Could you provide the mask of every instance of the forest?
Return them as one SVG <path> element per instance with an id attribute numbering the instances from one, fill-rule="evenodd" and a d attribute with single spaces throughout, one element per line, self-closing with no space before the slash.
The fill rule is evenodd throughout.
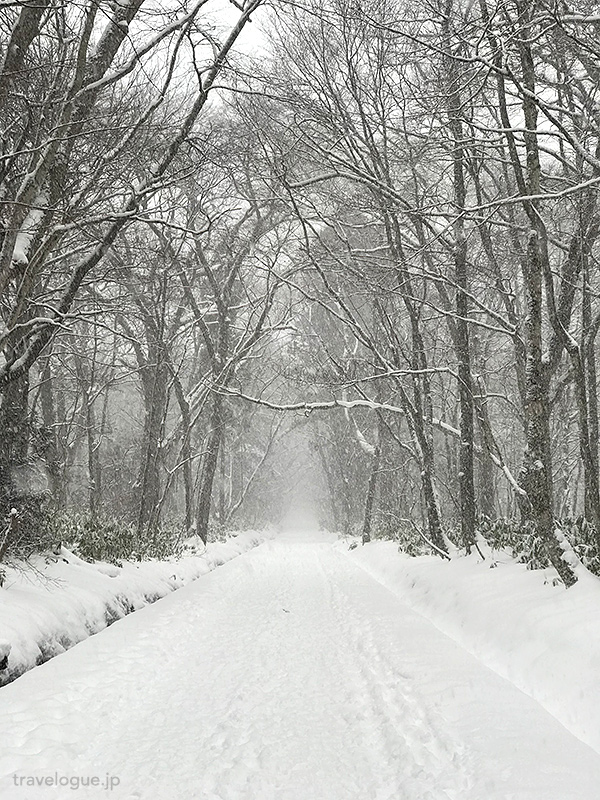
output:
<path id="1" fill-rule="evenodd" d="M 207 542 L 227 530 L 276 524 L 288 514 L 309 509 L 323 528 L 396 541 L 408 554 L 470 552 L 483 540 L 534 567 L 553 565 L 566 587 L 575 582 L 578 562 L 600 575 L 600 500 L 597 350 L 600 325 L 600 6 L 588 0 L 421 0 L 156 0 L 1 0 L 0 25 L 0 563 L 67 542 L 86 558 L 141 558 L 171 555 L 191 533 Z"/>

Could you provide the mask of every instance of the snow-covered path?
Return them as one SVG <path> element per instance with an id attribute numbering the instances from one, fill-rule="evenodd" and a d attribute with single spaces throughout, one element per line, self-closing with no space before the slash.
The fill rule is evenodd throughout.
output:
<path id="1" fill-rule="evenodd" d="M 165 800 L 466 800 L 597 800 L 600 783 L 600 756 L 569 733 L 539 705 L 475 659 L 403 603 L 321 536 L 287 536 L 263 545 L 148 608 L 135 613 L 0 690 L 0 798 L 99 798 Z M 96 777 L 100 787 L 53 787 L 57 780 L 86 781 Z M 32 777 L 46 785 L 26 788 Z M 103 787 L 108 775 L 114 788 Z"/>

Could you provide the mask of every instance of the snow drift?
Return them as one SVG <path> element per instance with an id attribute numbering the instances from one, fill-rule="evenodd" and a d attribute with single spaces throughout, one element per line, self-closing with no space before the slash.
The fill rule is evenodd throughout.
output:
<path id="1" fill-rule="evenodd" d="M 4 585 L 0 590 L 0 686 L 10 682 L 31 668 L 44 662 L 128 614 L 159 599 L 261 543 L 271 535 L 265 532 L 248 531 L 234 534 L 225 542 L 209 543 L 206 549 L 199 539 L 190 539 L 186 544 L 187 556 L 171 561 L 123 562 L 122 566 L 101 562 L 88 563 L 63 547 L 58 555 L 40 555 L 32 558 L 26 569 L 4 566 L 6 574 Z"/>
<path id="2" fill-rule="evenodd" d="M 476 657 L 536 700 L 578 738 L 600 753 L 600 581 L 585 570 L 581 571 L 578 583 L 568 590 L 555 580 L 553 569 L 532 571 L 507 556 L 482 560 L 477 554 L 444 562 L 435 557 L 409 557 L 399 552 L 396 543 L 376 541 L 350 551 L 349 555 L 371 575 Z"/>

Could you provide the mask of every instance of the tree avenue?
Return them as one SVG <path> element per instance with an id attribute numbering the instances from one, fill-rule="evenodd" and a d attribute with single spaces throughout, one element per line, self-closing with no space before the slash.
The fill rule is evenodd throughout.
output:
<path id="1" fill-rule="evenodd" d="M 600 163 L 600 17 L 593 3 L 565 4 L 517 0 L 360 0 L 215 4 L 40 0 L 0 6 L 0 516 L 0 560 L 76 539 L 98 558 L 107 540 L 126 557 L 167 554 L 193 532 L 206 541 L 229 527 L 263 525 L 310 501 L 325 528 L 395 539 L 408 553 L 433 553 L 445 559 L 477 550 L 481 539 L 509 549 L 531 567 L 552 565 L 567 587 L 575 582 L 578 562 L 600 573 L 600 494 L 596 349 L 600 319 L 598 250 Z"/>

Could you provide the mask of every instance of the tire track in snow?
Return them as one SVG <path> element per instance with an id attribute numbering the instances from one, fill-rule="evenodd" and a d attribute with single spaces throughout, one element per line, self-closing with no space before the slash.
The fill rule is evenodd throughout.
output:
<path id="1" fill-rule="evenodd" d="M 334 568 L 325 571 L 333 590 L 335 607 L 343 630 L 344 638 L 354 649 L 364 694 L 368 699 L 369 713 L 364 720 L 370 730 L 369 740 L 377 743 L 373 752 L 373 768 L 383 776 L 381 800 L 397 800 L 399 789 L 398 782 L 401 776 L 402 797 L 408 800 L 464 800 L 472 784 L 467 754 L 464 747 L 458 743 L 456 735 L 452 736 L 432 719 L 432 715 L 416 697 L 408 675 L 397 660 L 392 660 L 390 651 L 382 649 L 381 642 L 385 637 L 373 635 L 378 620 L 360 613 L 356 599 L 343 588 L 350 585 L 356 588 L 357 574 L 346 575 L 349 580 L 339 582 L 344 570 L 342 563 L 336 563 Z"/>
<path id="2" fill-rule="evenodd" d="M 439 774 L 431 764 L 424 772 L 422 752 L 412 753 L 419 742 L 414 730 L 414 709 L 401 693 L 385 698 L 375 684 L 388 676 L 370 672 L 367 661 L 373 654 L 344 620 L 348 617 L 349 598 L 340 605 L 341 591 L 336 586 L 335 571 L 325 570 L 319 553 L 297 546 L 289 553 L 279 553 L 277 573 L 268 572 L 253 576 L 260 581 L 261 599 L 255 603 L 244 602 L 230 621 L 235 630 L 248 632 L 248 615 L 257 621 L 251 643 L 245 635 L 236 640 L 246 654 L 247 670 L 241 691 L 234 692 L 220 714 L 216 726 L 206 733 L 201 748 L 207 755 L 202 787 L 210 800 L 239 797 L 282 798 L 303 796 L 311 787 L 307 785 L 306 763 L 311 764 L 312 778 L 323 783 L 322 798 L 344 798 L 368 795 L 371 800 L 396 800 L 401 786 L 403 800 L 429 800 L 426 781 L 436 787 L 436 800 L 454 795 L 439 794 Z M 394 704 L 401 701 L 403 710 L 412 716 L 390 718 Z M 278 768 L 284 779 L 279 785 L 269 784 Z M 271 740 L 261 748 L 267 732 L 275 733 L 278 742 Z M 224 634 L 219 649 L 230 646 L 230 634 Z M 354 622 L 360 620 L 355 611 L 351 612 Z M 327 550 L 328 559 L 338 559 Z M 267 783 L 259 777 L 268 774 Z"/>

